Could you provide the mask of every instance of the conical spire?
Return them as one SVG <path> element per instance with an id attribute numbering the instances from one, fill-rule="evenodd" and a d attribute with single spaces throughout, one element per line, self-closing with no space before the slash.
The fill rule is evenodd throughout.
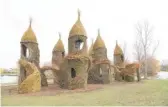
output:
<path id="1" fill-rule="evenodd" d="M 100 29 L 98 29 L 98 36 L 100 36 Z"/>
<path id="2" fill-rule="evenodd" d="M 93 49 L 101 48 L 104 47 L 105 49 L 105 44 L 103 40 L 100 35 L 100 29 L 98 29 L 98 35 L 94 44 Z"/>
<path id="3" fill-rule="evenodd" d="M 59 33 L 59 39 L 61 39 L 61 33 L 59 31 L 58 35 Z"/>
<path id="4" fill-rule="evenodd" d="M 69 37 L 73 36 L 80 35 L 86 36 L 86 32 L 84 27 L 82 23 L 81 22 L 80 18 L 81 14 L 79 8 L 78 10 L 78 18 L 76 22 L 72 27 L 69 34 Z"/>
<path id="5" fill-rule="evenodd" d="M 33 32 L 31 25 L 32 27 L 32 19 L 30 16 L 29 23 L 29 27 L 28 28 L 25 32 L 21 39 L 21 42 L 33 42 L 37 43 L 37 41 L 34 31 Z"/>
<path id="6" fill-rule="evenodd" d="M 61 39 L 61 33 L 59 31 L 59 39 L 54 47 L 53 51 L 57 51 L 64 52 L 65 51 L 63 43 Z"/>
<path id="7" fill-rule="evenodd" d="M 29 21 L 29 27 L 31 27 L 32 22 L 32 18 L 30 16 Z"/>
<path id="8" fill-rule="evenodd" d="M 123 52 L 119 45 L 118 46 L 118 41 L 116 39 L 116 44 L 114 52 L 114 55 L 122 55 L 123 53 Z"/>
<path id="9" fill-rule="evenodd" d="M 80 10 L 78 8 L 78 20 L 80 20 Z"/>

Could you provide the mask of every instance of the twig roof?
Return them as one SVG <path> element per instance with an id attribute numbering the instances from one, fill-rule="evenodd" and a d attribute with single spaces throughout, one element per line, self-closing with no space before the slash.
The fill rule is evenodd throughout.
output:
<path id="1" fill-rule="evenodd" d="M 25 32 L 21 39 L 21 42 L 33 42 L 37 43 L 37 41 L 34 31 L 32 29 L 31 24 L 31 20 L 30 18 L 30 23 L 28 28 Z"/>
<path id="2" fill-rule="evenodd" d="M 64 45 L 61 39 L 61 34 L 59 32 L 59 39 L 54 47 L 53 51 L 58 51 L 65 52 Z"/>
<path id="3" fill-rule="evenodd" d="M 77 35 L 82 35 L 86 36 L 86 32 L 84 27 L 80 19 L 80 13 L 78 9 L 78 18 L 76 22 L 72 27 L 70 31 L 69 36 L 70 37 Z"/>
<path id="4" fill-rule="evenodd" d="M 104 47 L 105 48 L 106 47 L 104 42 L 100 35 L 100 30 L 98 28 L 98 35 L 94 44 L 93 47 L 94 50 L 98 48 L 100 48 Z"/>

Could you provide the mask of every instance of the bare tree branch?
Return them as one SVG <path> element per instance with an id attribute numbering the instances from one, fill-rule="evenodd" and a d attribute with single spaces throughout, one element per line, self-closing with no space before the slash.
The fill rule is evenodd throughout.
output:
<path id="1" fill-rule="evenodd" d="M 152 52 L 152 57 L 153 57 L 159 45 L 159 41 L 157 41 L 157 43 L 154 47 L 153 51 Z"/>

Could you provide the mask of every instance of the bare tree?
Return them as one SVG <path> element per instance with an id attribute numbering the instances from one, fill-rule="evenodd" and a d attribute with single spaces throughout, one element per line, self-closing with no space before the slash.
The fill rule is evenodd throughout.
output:
<path id="1" fill-rule="evenodd" d="M 148 65 L 147 60 L 147 56 L 149 53 L 149 49 L 151 48 L 152 38 L 153 27 L 150 26 L 148 22 L 149 21 L 144 21 L 144 24 L 143 25 L 139 23 L 136 25 L 137 39 L 137 41 L 135 43 L 135 49 L 138 61 L 141 61 L 144 57 L 144 69 L 145 67 L 144 74 L 144 78 L 147 79 L 147 73 L 148 69 L 147 71 L 148 67 L 147 69 Z M 153 56 L 155 52 L 158 46 L 153 49 L 153 54 L 152 52 Z"/>
<path id="2" fill-rule="evenodd" d="M 142 62 L 143 58 L 144 58 L 143 53 L 142 47 L 140 41 L 136 40 L 134 44 L 135 53 L 133 54 L 135 54 L 135 58 L 138 62 Z"/>
<path id="3" fill-rule="evenodd" d="M 139 39 L 137 39 L 134 44 L 135 54 L 134 52 L 135 58 L 138 62 L 139 62 L 140 66 L 137 71 L 138 72 L 137 74 L 139 81 L 140 79 L 140 77 L 142 76 L 140 76 L 142 72 L 142 60 L 144 59 L 142 47 L 141 42 L 140 43 Z M 138 38 L 138 37 L 137 36 L 137 38 Z"/>

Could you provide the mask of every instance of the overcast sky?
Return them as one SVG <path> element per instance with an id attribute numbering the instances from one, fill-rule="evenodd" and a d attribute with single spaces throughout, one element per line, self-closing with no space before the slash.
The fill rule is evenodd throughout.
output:
<path id="1" fill-rule="evenodd" d="M 0 14 L 0 20 L 2 24 L 0 24 L 0 42 L 0 67 L 6 68 L 15 67 L 18 60 L 20 56 L 20 41 L 23 34 L 27 29 L 29 25 L 29 17 L 31 16 L 33 20 L 32 23 L 32 27 L 36 35 L 39 44 L 40 52 L 40 57 L 41 63 L 47 62 L 51 60 L 52 54 L 52 50 L 57 41 L 59 37 L 58 32 L 61 32 L 62 36 L 62 39 L 66 49 L 66 54 L 68 45 L 67 46 L 69 32 L 72 26 L 77 19 L 77 9 L 79 8 L 81 12 L 81 20 L 86 30 L 88 38 L 88 46 L 90 46 L 92 38 L 96 39 L 97 33 L 97 29 L 100 28 L 101 35 L 105 42 L 106 46 L 108 50 L 108 55 L 110 59 L 113 59 L 113 51 L 115 47 L 115 42 L 117 39 L 122 48 L 125 41 L 127 44 L 127 54 L 130 61 L 134 60 L 133 51 L 133 44 L 135 40 L 135 25 L 138 21 L 143 23 L 143 20 L 148 20 L 151 25 L 154 26 L 154 33 L 153 31 L 154 40 L 159 40 L 160 44 L 158 49 L 155 55 L 159 60 L 168 59 L 168 0 L 0 0 L 0 6 L 2 14 Z"/>

